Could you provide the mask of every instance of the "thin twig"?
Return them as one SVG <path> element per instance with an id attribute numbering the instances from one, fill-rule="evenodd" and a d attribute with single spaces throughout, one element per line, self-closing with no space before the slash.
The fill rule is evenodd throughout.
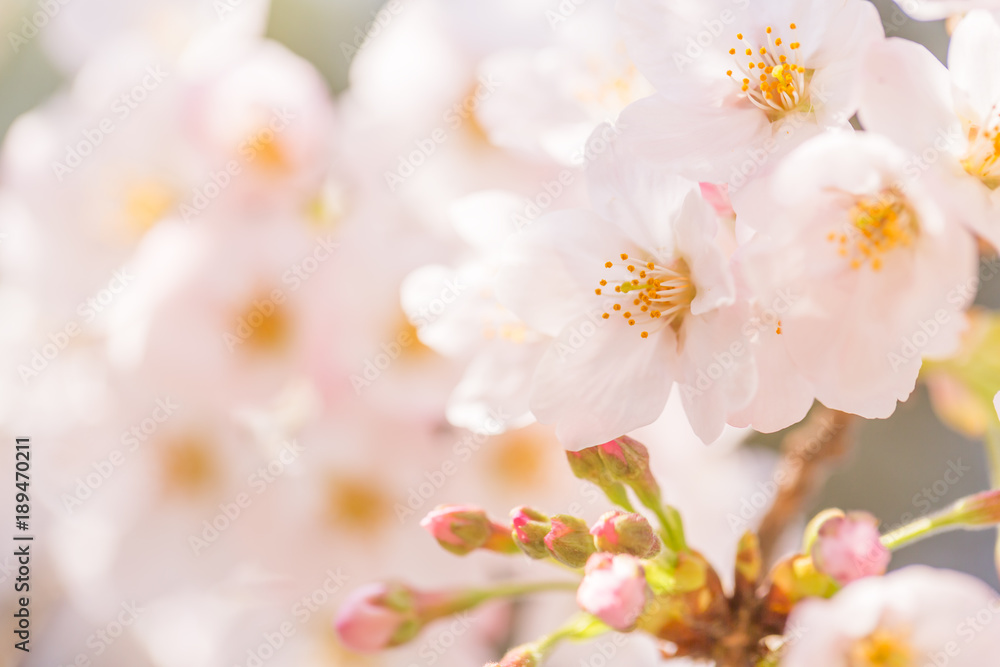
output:
<path id="1" fill-rule="evenodd" d="M 763 519 L 758 532 L 764 563 L 772 562 L 777 544 L 789 524 L 797 518 L 822 487 L 833 468 L 843 460 L 852 448 L 854 438 L 851 426 L 855 416 L 817 405 L 808 418 L 799 426 L 786 435 L 782 444 L 783 453 L 775 478 L 779 486 L 774 502 Z"/>

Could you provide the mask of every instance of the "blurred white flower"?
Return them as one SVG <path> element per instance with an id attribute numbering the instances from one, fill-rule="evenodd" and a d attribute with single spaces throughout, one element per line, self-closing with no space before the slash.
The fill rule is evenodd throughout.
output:
<path id="1" fill-rule="evenodd" d="M 933 21 L 960 15 L 964 13 L 979 9 L 1000 9 L 1000 0 L 895 0 L 896 4 L 910 16 L 915 19 L 923 21 Z"/>
<path id="2" fill-rule="evenodd" d="M 629 59 L 618 29 L 613 2 L 602 0 L 583 6 L 555 30 L 555 38 L 541 48 L 508 49 L 494 54 L 484 60 L 479 69 L 481 73 L 502 82 L 495 93 L 485 100 L 477 115 L 491 141 L 500 146 L 557 160 L 562 164 L 577 165 L 583 160 L 585 142 L 599 123 L 614 120 L 626 105 L 653 92 L 652 88 Z"/>

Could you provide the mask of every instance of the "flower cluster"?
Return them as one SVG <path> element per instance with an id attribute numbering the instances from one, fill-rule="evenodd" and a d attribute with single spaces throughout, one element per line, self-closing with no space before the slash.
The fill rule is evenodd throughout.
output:
<path id="1" fill-rule="evenodd" d="M 30 529 L 46 551 L 31 582 L 33 637 L 49 664 L 126 664 L 138 667 L 476 665 L 533 666 L 586 640 L 614 642 L 615 664 L 714 662 L 717 667 L 992 665 L 998 652 L 997 594 L 969 575 L 891 563 L 893 552 L 928 536 L 1000 524 L 1000 319 L 984 286 L 1000 269 L 1000 0 L 901 0 L 882 15 L 946 21 L 932 27 L 951 36 L 945 63 L 883 19 L 870 0 L 356 0 L 332 3 L 247 0 L 42 0 L 0 13 L 11 51 L 0 56 L 0 87 L 25 109 L 5 130 L 0 151 L 0 347 L 10 364 L 0 379 L 0 429 L 34 438 Z M 818 506 L 818 489 L 850 451 L 859 421 L 893 416 L 921 383 L 942 422 L 987 446 L 993 490 L 955 489 L 955 498 L 892 524 L 860 495 Z M 45 74 L 21 86 L 23 67 Z"/>
<path id="2" fill-rule="evenodd" d="M 664 657 L 709 660 L 720 666 L 813 665 L 879 667 L 914 664 L 917 655 L 957 655 L 947 630 L 968 615 L 1000 612 L 1000 598 L 983 583 L 966 575 L 927 568 L 907 568 L 886 576 L 892 550 L 929 535 L 957 527 L 975 528 L 1000 525 L 1000 490 L 966 498 L 939 513 L 880 536 L 877 519 L 864 512 L 823 511 L 809 523 L 801 550 L 778 560 L 768 571 L 757 534 L 746 531 L 738 542 L 728 591 L 714 565 L 688 544 L 679 512 L 664 502 L 652 476 L 645 447 L 629 437 L 567 454 L 578 476 L 601 485 L 622 509 L 609 511 L 590 527 L 582 518 L 565 515 L 549 516 L 525 507 L 514 508 L 505 531 L 481 509 L 446 505 L 432 511 L 421 524 L 447 551 L 464 556 L 478 549 L 507 554 L 518 553 L 575 572 L 576 578 L 424 593 L 400 584 L 373 584 L 356 590 L 340 611 L 335 626 L 344 644 L 361 653 L 376 651 L 410 641 L 425 624 L 495 599 L 563 589 L 575 592 L 580 614 L 549 635 L 509 650 L 498 664 L 507 667 L 540 664 L 561 641 L 586 641 L 609 631 L 645 633 L 661 642 Z M 979 666 L 1000 648 L 1000 636 L 994 630 L 954 664 Z M 656 519 L 657 527 L 632 507 L 626 487 Z"/>
<path id="3" fill-rule="evenodd" d="M 911 395 L 923 360 L 956 353 L 977 282 L 978 239 L 995 247 L 1000 241 L 996 198 L 1000 121 L 993 63 L 1000 26 L 992 13 L 973 11 L 954 30 L 947 69 L 919 44 L 885 36 L 876 9 L 867 1 L 774 3 L 713 1 L 695 3 L 624 0 L 617 5 L 623 43 L 653 93 L 623 105 L 614 123 L 595 124 L 582 152 L 588 207 L 562 209 L 526 221 L 518 195 L 492 190 L 471 194 L 454 207 L 455 224 L 481 249 L 458 271 L 420 269 L 409 278 L 402 297 L 423 341 L 446 354 L 475 355 L 452 399 L 449 418 L 467 426 L 469 415 L 500 406 L 517 406 L 511 427 L 533 418 L 554 425 L 569 450 L 597 444 L 657 420 L 675 385 L 697 434 L 706 442 L 716 441 L 726 424 L 773 432 L 801 421 L 815 399 L 834 409 L 870 418 L 886 418 Z M 421 321 L 421 298 L 449 275 L 475 275 L 477 290 L 439 321 Z M 523 126 L 520 139 L 540 127 Z"/>
<path id="4" fill-rule="evenodd" d="M 974 408 L 979 434 L 997 431 L 989 402 L 1000 387 L 986 340 L 971 336 L 988 317 L 973 308 L 982 262 L 1000 249 L 1000 17 L 985 3 L 899 3 L 919 19 L 953 16 L 947 66 L 919 44 L 888 35 L 875 6 L 865 0 L 742 1 L 619 0 L 600 40 L 591 25 L 586 47 L 567 33 L 541 48 L 528 36 L 517 50 L 485 57 L 477 72 L 503 80 L 475 117 L 488 141 L 539 160 L 571 165 L 533 194 L 515 176 L 491 174 L 486 187 L 468 189 L 447 211 L 464 247 L 452 260 L 418 268 L 404 282 L 401 301 L 422 342 L 464 364 L 462 377 L 448 399 L 448 421 L 475 430 L 485 414 L 504 412 L 500 428 L 512 431 L 534 421 L 553 426 L 575 476 L 593 483 L 619 508 L 590 523 L 581 516 L 517 507 L 505 527 L 476 508 L 441 506 L 422 523 L 448 551 L 515 553 L 499 524 L 525 556 L 577 572 L 573 585 L 582 615 L 546 637 L 512 648 L 499 665 L 537 665 L 559 641 L 588 639 L 603 631 L 640 632 L 658 639 L 664 657 L 709 660 L 720 666 L 796 665 L 909 666 L 939 654 L 975 666 L 998 646 L 995 631 L 958 657 L 942 630 L 996 598 L 983 584 L 957 574 L 917 568 L 887 575 L 891 551 L 930 533 L 989 525 L 996 492 L 987 492 L 883 535 L 869 512 L 826 510 L 810 522 L 798 552 L 776 559 L 773 545 L 824 473 L 800 470 L 755 531 L 747 532 L 736 546 L 733 568 L 717 568 L 688 544 L 682 512 L 665 501 L 645 447 L 626 435 L 667 418 L 672 395 L 697 438 L 710 445 L 735 426 L 769 434 L 801 423 L 817 402 L 844 418 L 888 418 L 925 377 L 943 418 L 969 422 Z M 428 318 L 433 296 L 458 280 L 470 286 L 441 317 Z M 635 511 L 633 496 L 655 521 Z"/>

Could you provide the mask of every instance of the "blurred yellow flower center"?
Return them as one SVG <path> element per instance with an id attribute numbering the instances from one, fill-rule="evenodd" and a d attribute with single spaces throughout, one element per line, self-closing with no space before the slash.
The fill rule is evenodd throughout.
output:
<path id="1" fill-rule="evenodd" d="M 483 332 L 483 337 L 488 340 L 499 338 L 509 342 L 518 344 L 535 339 L 530 330 L 522 322 L 505 322 L 498 325 L 489 324 L 484 327 Z"/>
<path id="2" fill-rule="evenodd" d="M 278 140 L 277 136 L 271 133 L 261 133 L 256 140 L 254 147 L 256 150 L 255 159 L 259 165 L 265 169 L 273 171 L 283 171 L 288 169 L 290 164 Z"/>
<path id="3" fill-rule="evenodd" d="M 173 192 L 163 184 L 153 181 L 148 181 L 135 184 L 127 188 L 125 195 L 124 212 L 126 223 L 129 229 L 140 234 L 145 233 L 166 214 L 175 203 L 175 197 Z"/>
<path id="4" fill-rule="evenodd" d="M 291 321 L 285 310 L 285 305 L 276 303 L 269 294 L 263 293 L 257 299 L 252 299 L 241 313 L 237 319 L 241 327 L 246 327 L 240 332 L 240 337 L 244 338 L 243 332 L 250 331 L 245 337 L 245 343 L 249 349 L 259 352 L 275 352 L 283 348 L 290 337 L 291 329 Z"/>
<path id="5" fill-rule="evenodd" d="M 402 358 L 412 361 L 420 359 L 430 354 L 433 354 L 433 350 L 429 347 L 421 342 L 418 335 L 418 328 L 411 322 L 403 316 L 396 338 L 400 345 L 400 354 Z"/>
<path id="6" fill-rule="evenodd" d="M 872 196 L 867 195 L 856 197 L 849 214 L 850 222 L 845 232 L 830 231 L 827 240 L 838 245 L 838 254 L 848 259 L 853 269 L 859 269 L 868 263 L 875 272 L 883 267 L 883 256 L 890 251 L 912 245 L 918 233 L 918 227 L 916 217 L 905 197 L 892 187 Z"/>
<path id="7" fill-rule="evenodd" d="M 688 267 L 683 260 L 676 260 L 669 268 L 654 261 L 640 261 L 623 252 L 619 257 L 620 261 L 606 261 L 605 268 L 620 274 L 622 268 L 634 277 L 621 281 L 601 279 L 599 287 L 595 289 L 595 295 L 611 297 L 614 301 L 610 312 L 604 312 L 602 317 L 608 320 L 613 314 L 622 316 L 630 326 L 639 326 L 641 338 L 648 338 L 650 331 L 667 326 L 680 324 L 684 315 L 688 310 L 696 292 Z"/>
<path id="8" fill-rule="evenodd" d="M 898 634 L 882 630 L 878 630 L 865 638 L 856 642 L 851 648 L 848 658 L 848 667 L 916 667 L 913 650 L 907 639 Z"/>
<path id="9" fill-rule="evenodd" d="M 495 478 L 506 486 L 529 489 L 539 484 L 544 484 L 546 476 L 546 451 L 554 444 L 545 441 L 534 429 L 520 429 L 496 438 L 487 446 L 492 455 L 490 470 Z"/>
<path id="10" fill-rule="evenodd" d="M 160 448 L 161 466 L 165 488 L 168 492 L 186 495 L 195 495 L 203 492 L 215 482 L 218 472 L 217 463 L 208 443 L 196 436 L 190 436 L 163 443 Z"/>
<path id="11" fill-rule="evenodd" d="M 809 108 L 808 84 L 813 72 L 799 64 L 797 55 L 800 45 L 797 41 L 785 42 L 770 25 L 765 30 L 763 40 L 767 46 L 756 46 L 741 33 L 736 34 L 740 44 L 730 49 L 729 53 L 735 59 L 735 68 L 727 71 L 727 75 L 740 86 L 740 91 L 751 103 L 768 113 L 768 117 L 773 121 L 794 110 Z M 798 27 L 793 23 L 789 25 L 789 31 L 795 31 Z"/>
<path id="12" fill-rule="evenodd" d="M 978 178 L 990 189 L 997 189 L 1000 185 L 1000 118 L 994 122 L 993 128 L 982 128 L 974 126 L 969 129 L 969 149 L 962 161 L 963 166 L 968 173 Z"/>
<path id="13" fill-rule="evenodd" d="M 634 101 L 653 93 L 651 87 L 628 57 L 627 49 L 623 42 L 616 47 L 616 58 L 590 58 L 587 62 L 587 67 L 592 76 L 591 80 L 583 79 L 581 87 L 574 96 L 584 104 L 594 104 L 606 109 L 617 111 Z"/>
<path id="14" fill-rule="evenodd" d="M 327 491 L 326 518 L 337 528 L 346 528 L 355 532 L 370 533 L 378 531 L 386 522 L 391 515 L 392 501 L 382 489 L 374 481 L 360 477 L 331 477 Z"/>

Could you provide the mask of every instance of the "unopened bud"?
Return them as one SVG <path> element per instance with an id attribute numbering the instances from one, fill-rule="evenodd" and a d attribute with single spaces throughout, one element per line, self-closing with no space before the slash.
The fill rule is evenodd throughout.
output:
<path id="1" fill-rule="evenodd" d="M 646 605 L 649 593 L 642 564 L 636 557 L 626 554 L 613 555 L 605 553 L 596 553 L 590 557 L 586 565 L 585 576 L 577 591 L 577 602 L 582 609 L 595 616 L 612 628 L 619 631 L 628 631 L 634 628 Z"/>
<path id="2" fill-rule="evenodd" d="M 627 436 L 623 436 L 598 446 L 597 450 L 608 472 L 613 478 L 630 486 L 645 506 L 659 509 L 661 495 L 660 488 L 651 471 L 649 453 L 646 447 L 637 441 Z"/>
<path id="3" fill-rule="evenodd" d="M 593 539 L 588 529 L 586 522 L 579 518 L 567 515 L 556 515 L 551 518 L 551 528 L 544 540 L 550 554 L 558 561 L 570 567 L 577 568 L 583 567 L 587 562 L 588 558 L 596 551 Z"/>
<path id="4" fill-rule="evenodd" d="M 992 527 L 1000 523 L 1000 490 L 992 490 L 967 497 L 958 501 L 949 509 L 944 511 L 943 515 L 949 515 L 949 523 L 960 524 L 965 527 L 980 528 Z"/>
<path id="5" fill-rule="evenodd" d="M 650 458 L 647 448 L 637 441 L 628 436 L 621 437 L 598 446 L 598 452 L 607 469 L 613 477 L 621 481 L 641 479 L 651 472 L 649 466 Z"/>
<path id="6" fill-rule="evenodd" d="M 547 516 L 529 508 L 522 506 L 511 511 L 512 534 L 514 541 L 521 550 L 530 557 L 536 559 L 546 558 L 550 555 L 544 539 L 551 529 L 551 525 Z"/>
<path id="7" fill-rule="evenodd" d="M 505 553 L 512 553 L 518 550 L 512 538 L 510 528 L 491 521 L 483 510 L 471 506 L 443 505 L 430 512 L 420 523 L 439 543 L 446 550 L 457 555 L 465 555 L 477 549 L 483 549 Z"/>
<path id="8" fill-rule="evenodd" d="M 661 550 L 661 544 L 648 520 L 643 515 L 613 510 L 604 514 L 590 530 L 598 550 L 614 554 L 625 553 L 645 559 L 654 557 Z"/>
<path id="9" fill-rule="evenodd" d="M 810 552 L 817 570 L 831 576 L 841 587 L 864 577 L 881 575 L 886 572 L 891 556 L 889 551 L 882 543 L 877 518 L 865 512 L 853 512 L 843 516 L 832 516 L 819 526 L 816 539 Z"/>
<path id="10" fill-rule="evenodd" d="M 596 446 L 578 451 L 566 451 L 567 460 L 574 475 L 578 478 L 595 484 L 602 490 L 611 502 L 624 507 L 630 506 L 627 493 L 624 485 L 611 476 Z"/>
<path id="11" fill-rule="evenodd" d="M 335 620 L 336 631 L 345 647 L 358 652 L 375 652 L 407 642 L 414 636 L 422 625 L 417 609 L 416 592 L 400 584 L 373 583 L 359 588 L 350 595 L 340 609 Z"/>
<path id="12" fill-rule="evenodd" d="M 531 644 L 510 649 L 503 657 L 500 662 L 487 663 L 486 667 L 537 667 L 540 661 L 536 652 Z"/>
<path id="13" fill-rule="evenodd" d="M 344 646 L 356 652 L 373 652 L 403 644 L 412 640 L 424 626 L 438 619 L 469 610 L 492 598 L 510 594 L 502 589 L 493 591 L 487 590 L 463 589 L 436 591 L 421 591 L 399 583 L 373 583 L 355 590 L 346 600 L 337 613 L 334 623 L 337 632 Z"/>

